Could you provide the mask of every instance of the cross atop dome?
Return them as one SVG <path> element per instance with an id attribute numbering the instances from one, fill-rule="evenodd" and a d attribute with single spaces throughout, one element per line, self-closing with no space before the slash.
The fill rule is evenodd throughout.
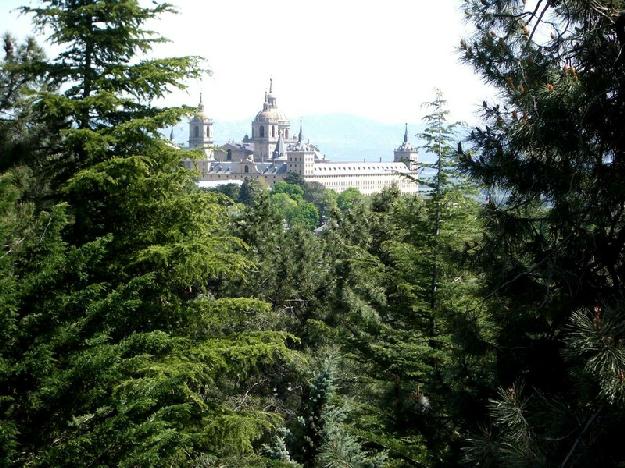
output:
<path id="1" fill-rule="evenodd" d="M 272 108 L 276 108 L 277 106 L 276 98 L 273 95 L 273 82 L 272 78 L 270 78 L 269 83 L 269 91 L 265 93 L 265 102 L 263 108 L 263 110 L 271 109 Z"/>
<path id="2" fill-rule="evenodd" d="M 193 118 L 199 121 L 203 121 L 207 119 L 206 115 L 205 115 L 204 111 L 203 96 L 201 91 L 199 94 L 199 102 L 196 108 L 196 110 Z"/>

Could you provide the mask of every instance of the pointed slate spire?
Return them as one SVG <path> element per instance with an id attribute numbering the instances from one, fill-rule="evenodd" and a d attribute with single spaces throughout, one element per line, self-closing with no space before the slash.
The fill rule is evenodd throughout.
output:
<path id="1" fill-rule="evenodd" d="M 299 119 L 299 133 L 297 136 L 297 142 L 301 144 L 304 139 L 304 133 L 302 129 L 304 128 L 304 124 L 302 119 Z"/>
<path id="2" fill-rule="evenodd" d="M 173 142 L 174 138 L 174 127 L 172 126 L 171 128 L 169 140 L 171 141 L 169 142 Z"/>
<path id="3" fill-rule="evenodd" d="M 404 143 L 408 143 L 408 129 L 407 125 L 409 124 L 405 123 L 405 130 L 404 139 Z"/>
<path id="4" fill-rule="evenodd" d="M 272 94 L 272 78 L 270 78 L 269 94 Z"/>
<path id="5" fill-rule="evenodd" d="M 199 98 L 199 102 L 198 109 L 199 111 L 203 111 L 204 109 L 202 98 L 202 92 L 200 92 Z"/>
<path id="6" fill-rule="evenodd" d="M 281 133 L 280 133 L 277 145 L 273 153 L 273 158 L 276 159 L 280 157 L 285 155 L 286 153 L 284 141 Z"/>

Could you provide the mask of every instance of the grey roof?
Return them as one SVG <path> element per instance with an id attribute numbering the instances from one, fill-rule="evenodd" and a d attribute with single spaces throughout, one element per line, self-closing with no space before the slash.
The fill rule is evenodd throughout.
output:
<path id="1" fill-rule="evenodd" d="M 280 135 L 276 147 L 273 153 L 273 158 L 277 159 L 281 157 L 286 156 L 285 144 L 281 133 Z"/>
<path id="2" fill-rule="evenodd" d="M 229 142 L 221 146 L 222 149 L 233 149 L 240 150 L 249 154 L 253 153 L 253 145 L 237 143 L 231 142 Z"/>
<path id="3" fill-rule="evenodd" d="M 228 173 L 232 172 L 233 163 L 231 162 L 214 162 L 207 168 L 209 173 L 210 172 Z"/>
<path id="4" fill-rule="evenodd" d="M 272 175 L 277 174 L 285 174 L 287 171 L 287 163 L 282 163 L 276 164 L 268 162 L 261 163 L 254 163 L 258 171 L 263 174 L 268 174 Z"/>
<path id="5" fill-rule="evenodd" d="M 393 151 L 398 152 L 417 152 L 417 149 L 414 147 L 408 142 L 404 142 L 404 143 Z"/>

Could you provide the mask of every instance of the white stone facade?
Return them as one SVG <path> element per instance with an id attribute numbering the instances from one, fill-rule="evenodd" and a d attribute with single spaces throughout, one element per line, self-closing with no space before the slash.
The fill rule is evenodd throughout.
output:
<path id="1" fill-rule="evenodd" d="M 217 148 L 212 143 L 212 120 L 205 117 L 201 100 L 198 112 L 190 122 L 189 149 L 203 149 L 206 158 L 198 160 L 185 159 L 182 164 L 199 171 L 200 185 L 211 186 L 223 183 L 238 182 L 250 177 L 263 180 L 269 186 L 293 173 L 300 175 L 306 182 L 317 182 L 329 189 L 341 192 L 351 187 L 356 188 L 364 194 L 372 194 L 395 185 L 404 193 L 418 193 L 417 171 L 418 167 L 418 152 L 408 142 L 407 123 L 403 144 L 394 151 L 394 162 L 330 162 L 319 152 L 318 148 L 303 139 L 301 128 L 296 137 L 291 130 L 289 120 L 278 110 L 271 83 L 263 107 L 252 123 L 252 136 L 239 143 L 230 143 Z"/>

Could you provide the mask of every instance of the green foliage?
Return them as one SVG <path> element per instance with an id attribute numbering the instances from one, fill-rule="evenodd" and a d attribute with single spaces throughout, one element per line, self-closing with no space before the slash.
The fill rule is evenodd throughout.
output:
<path id="1" fill-rule="evenodd" d="M 305 184 L 303 177 L 299 174 L 294 172 L 289 172 L 286 176 L 284 181 L 289 184 L 294 185 L 304 186 Z"/>
<path id="2" fill-rule="evenodd" d="M 314 205 L 319 211 L 322 222 L 328 219 L 333 211 L 337 209 L 337 194 L 335 191 L 326 189 L 320 184 L 316 182 L 308 182 L 304 184 L 304 199 Z"/>
<path id="3" fill-rule="evenodd" d="M 428 112 L 423 119 L 426 128 L 419 134 L 419 138 L 423 141 L 423 145 L 419 148 L 424 149 L 427 153 L 435 156 L 435 162 L 430 164 L 421 163 L 422 167 L 431 168 L 436 172 L 431 180 L 420 180 L 421 184 L 426 185 L 435 197 L 439 197 L 443 192 L 451 187 L 459 185 L 463 181 L 458 166 L 458 154 L 454 140 L 457 136 L 457 130 L 460 125 L 459 122 L 448 124 L 447 119 L 449 112 L 446 107 L 447 103 L 440 90 L 436 89 L 434 100 L 424 104 Z"/>
<path id="4" fill-rule="evenodd" d="M 283 200 L 293 206 L 297 203 L 284 193 L 272 194 L 263 192 L 254 205 L 245 208 L 236 222 L 236 228 L 241 238 L 251 246 L 249 253 L 254 262 L 254 267 L 245 278 L 243 289 L 248 295 L 265 299 L 271 302 L 275 307 L 287 309 L 301 320 L 306 320 L 313 311 L 323 307 L 328 270 L 325 264 L 323 240 L 311 232 L 308 226 L 296 223 L 291 227 L 285 228 L 281 212 L 276 206 L 276 201 Z M 300 326 L 294 324 L 298 337 L 304 332 Z"/>
<path id="5" fill-rule="evenodd" d="M 363 449 L 357 436 L 351 433 L 349 428 L 345 421 L 348 416 L 346 409 L 347 403 L 337 394 L 336 381 L 337 367 L 336 358 L 331 356 L 322 358 L 303 394 L 301 413 L 297 417 L 295 429 L 290 435 L 291 445 L 295 446 L 294 455 L 305 467 L 312 466 L 337 467 L 382 467 L 385 460 L 385 454 L 370 455 Z"/>
<path id="6" fill-rule="evenodd" d="M 344 422 L 346 418 L 346 413 L 344 409 L 331 404 L 325 411 L 323 424 L 324 430 L 323 444 L 318 457 L 318 465 L 330 468 L 351 467 L 359 467 L 374 468 L 386 466 L 386 457 L 385 453 L 376 454 L 372 456 L 364 451 L 358 439 L 354 435 L 350 433 Z"/>
<path id="7" fill-rule="evenodd" d="M 281 216 L 290 227 L 297 226 L 301 226 L 309 230 L 314 230 L 318 225 L 320 220 L 318 208 L 312 203 L 308 202 L 304 199 L 304 187 L 288 183 L 284 181 L 279 181 L 272 187 L 271 196 L 271 202 Z"/>
<path id="8" fill-rule="evenodd" d="M 41 179 L 39 184 L 33 183 L 28 186 L 29 194 L 40 199 L 46 194 L 45 179 L 39 177 L 42 166 L 37 149 L 43 145 L 50 144 L 50 127 L 54 127 L 59 123 L 50 121 L 42 122 L 33 106 L 36 92 L 53 88 L 50 83 L 43 75 L 35 64 L 44 59 L 43 51 L 33 38 L 29 38 L 22 44 L 18 44 L 14 37 L 6 34 L 3 38 L 3 47 L 4 55 L 0 64 L 0 155 L 0 172 L 27 163 L 34 177 Z"/>
<path id="9" fill-rule="evenodd" d="M 352 187 L 338 194 L 292 174 L 269 189 L 257 180 L 206 192 L 195 187 L 194 175 L 179 165 L 182 153 L 160 137 L 159 129 L 177 122 L 192 109 L 154 107 L 152 102 L 204 72 L 197 57 L 145 59 L 141 55 L 163 40 L 144 25 L 172 9 L 171 5 L 107 0 L 49 1 L 22 9 L 49 31 L 60 55 L 48 60 L 32 39 L 20 44 L 7 35 L 0 70 L 0 432 L 0 465 L 315 467 L 484 466 L 620 466 L 625 459 L 619 438 L 625 414 L 624 222 L 625 21 L 623 1 L 522 2 L 515 0 L 464 0 L 467 18 L 476 25 L 472 37 L 460 43 L 465 59 L 498 91 L 502 102 L 483 105 L 484 126 L 470 133 L 471 152 L 463 152 L 440 91 L 427 105 L 422 149 L 435 156 L 434 177 L 421 183 L 430 189 L 426 198 L 401 195 L 395 187 L 368 198 Z M 489 193 L 486 205 L 478 204 L 475 187 L 479 182 Z"/>
<path id="10" fill-rule="evenodd" d="M 273 185 L 272 190 L 272 194 L 278 194 L 283 193 L 288 195 L 292 199 L 298 201 L 304 198 L 304 190 L 301 185 L 296 185 L 282 181 L 278 181 Z"/>
<path id="11" fill-rule="evenodd" d="M 238 197 L 238 201 L 248 206 L 252 205 L 264 190 L 267 188 L 257 179 L 246 178 L 241 186 Z"/>
<path id="12" fill-rule="evenodd" d="M 36 212 L 32 203 L 24 202 L 22 197 L 32 182 L 31 172 L 26 169 L 15 169 L 0 175 L 0 240 L 2 247 L 0 254 L 0 337 L 0 380 L 3 389 L 0 395 L 0 443 L 3 448 L 0 463 L 6 466 L 19 457 L 22 449 L 20 438 L 24 429 L 14 414 L 22 396 L 10 391 L 12 379 L 22 377 L 38 378 L 50 369 L 50 363 L 45 348 L 32 352 L 20 363 L 14 358 L 20 351 L 24 338 L 29 337 L 29 332 L 45 325 L 45 319 L 36 313 L 24 316 L 22 308 L 25 298 L 31 297 L 34 293 L 53 285 L 57 270 L 64 267 L 67 248 L 61 237 L 61 232 L 67 222 L 67 207 L 61 204 L 53 206 L 49 211 Z"/>
<path id="13" fill-rule="evenodd" d="M 355 204 L 363 200 L 363 198 L 361 194 L 358 189 L 351 187 L 338 194 L 336 201 L 337 206 L 342 210 L 346 211 L 350 208 Z"/>
<path id="14" fill-rule="evenodd" d="M 235 201 L 239 200 L 241 187 L 237 184 L 233 183 L 226 184 L 222 185 L 210 190 L 215 192 L 224 194 L 232 200 Z"/>
<path id="15" fill-rule="evenodd" d="M 37 112 L 37 121 L 49 124 L 34 167 L 16 167 L 0 175 L 0 230 L 1 241 L 0 316 L 0 437 L 3 448 L 1 464 L 11 466 L 33 465 L 54 466 L 98 465 L 133 466 L 179 466 L 225 459 L 237 466 L 259 466 L 264 463 L 257 451 L 264 438 L 282 424 L 280 414 L 269 404 L 274 398 L 265 374 L 275 367 L 289 368 L 297 359 L 291 348 L 298 341 L 284 330 L 284 319 L 266 303 L 255 299 L 224 297 L 227 286 L 243 279 L 252 266 L 245 253 L 246 245 L 229 231 L 231 213 L 224 197 L 197 189 L 192 174 L 180 166 L 181 152 L 159 137 L 158 129 L 177 121 L 188 109 L 161 109 L 148 103 L 201 73 L 196 57 L 141 60 L 140 54 L 163 39 L 143 29 L 144 24 L 172 8 L 164 3 L 145 7 L 134 1 L 94 1 L 68 2 L 51 0 L 23 11 L 34 13 L 36 24 L 49 28 L 61 53 L 47 62 L 31 43 L 20 50 L 15 61 L 7 51 L 1 78 L 12 84 L 14 70 L 25 73 L 21 86 L 3 85 L 1 97 L 16 129 L 31 117 L 19 112 L 27 97 Z M 1 147 L 14 146 L 22 135 L 14 129 L 1 133 Z M 38 75 L 13 65 L 27 61 L 48 80 L 45 87 L 34 86 Z M 45 204 L 32 187 L 40 184 L 47 189 Z M 13 166 L 31 164 L 30 157 L 15 158 Z"/>
<path id="16" fill-rule="evenodd" d="M 438 202 L 400 195 L 395 188 L 366 199 L 359 195 L 352 205 L 334 213 L 321 237 L 325 242 L 325 253 L 330 271 L 327 284 L 331 292 L 326 298 L 326 312 L 319 317 L 326 323 L 321 327 L 311 320 L 308 324 L 318 346 L 325 342 L 340 343 L 337 367 L 346 374 L 336 393 L 346 400 L 331 410 L 336 425 L 324 459 L 339 462 L 351 452 L 357 460 L 362 441 L 391 466 L 411 464 L 459 463 L 461 438 L 453 434 L 464 433 L 475 426 L 476 405 L 487 400 L 494 355 L 488 341 L 493 337 L 480 296 L 480 281 L 466 265 L 466 259 L 481 234 L 477 203 L 457 190 L 448 190 Z M 437 245 L 440 269 L 440 300 L 435 310 L 431 308 L 430 297 L 432 250 Z M 441 206 L 441 227 L 436 245 L 433 239 L 434 212 Z"/>
<path id="17" fill-rule="evenodd" d="M 477 154 L 464 156 L 463 165 L 488 188 L 491 197 L 483 215 L 487 229 L 481 256 L 490 296 L 497 305 L 490 312 L 499 330 L 496 341 L 498 365 L 496 383 L 507 390 L 518 382 L 524 385 L 524 399 L 509 397 L 510 390 L 501 391 L 492 408 L 492 423 L 478 445 L 483 448 L 473 463 L 503 464 L 505 452 L 513 452 L 514 466 L 619 466 L 625 458 L 622 448 L 612 435 L 623 425 L 623 407 L 620 397 L 622 364 L 619 338 L 621 334 L 625 229 L 623 180 L 625 145 L 622 129 L 625 108 L 623 47 L 625 43 L 623 1 L 564 2 L 468 1 L 464 2 L 467 17 L 475 26 L 474 35 L 461 43 L 464 59 L 475 67 L 482 79 L 496 87 L 500 102 L 482 104 L 485 124 L 470 135 Z M 527 422 L 525 433 L 507 422 L 519 412 Z"/>
<path id="18" fill-rule="evenodd" d="M 624 401 L 625 379 L 625 354 L 624 341 L 625 325 L 621 308 L 622 304 L 603 310 L 597 306 L 592 313 L 587 310 L 579 310 L 572 314 L 569 333 L 566 340 L 566 354 L 573 360 L 581 359 L 583 363 L 583 375 L 591 380 L 600 389 L 599 396 L 609 404 L 620 404 Z"/>

